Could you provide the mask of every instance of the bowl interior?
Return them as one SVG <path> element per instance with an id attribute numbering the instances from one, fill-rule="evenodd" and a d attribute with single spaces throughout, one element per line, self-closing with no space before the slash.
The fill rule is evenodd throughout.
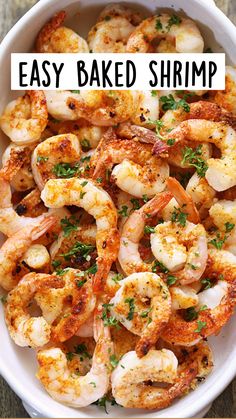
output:
<path id="1" fill-rule="evenodd" d="M 67 25 L 74 29 L 83 36 L 87 35 L 88 31 L 95 22 L 98 14 L 105 4 L 110 4 L 109 0 L 98 1 L 94 0 L 57 0 L 47 0 L 39 2 L 18 24 L 3 42 L 0 57 L 1 68 L 5 68 L 0 74 L 0 81 L 2 88 L 0 99 L 0 112 L 11 99 L 22 93 L 10 91 L 10 52 L 26 52 L 31 51 L 36 34 L 45 22 L 57 11 L 65 8 L 68 14 Z M 94 406 L 84 409 L 77 410 L 58 404 L 48 396 L 35 377 L 37 367 L 34 351 L 27 348 L 18 348 L 10 339 L 4 322 L 2 306 L 0 307 L 1 317 L 1 329 L 2 343 L 0 347 L 0 371 L 18 395 L 45 417 L 92 417 L 96 418 L 107 417 L 106 413 Z M 177 417 L 185 417 L 194 416 L 218 395 L 233 377 L 236 371 L 234 359 L 236 352 L 234 341 L 235 323 L 231 320 L 218 337 L 209 339 L 214 355 L 215 367 L 211 375 L 196 390 L 174 404 L 170 408 L 157 412 L 145 412 L 114 407 L 110 407 L 110 417 L 144 417 Z M 236 58 L 234 53 L 236 46 L 236 29 L 222 13 L 202 0 L 154 0 L 136 0 L 135 4 L 130 2 L 130 6 L 137 8 L 147 16 L 158 11 L 167 10 L 174 10 L 192 18 L 198 23 L 206 43 L 206 47 L 210 47 L 216 52 L 226 51 L 227 57 L 227 62 L 236 64 Z M 8 141 L 4 135 L 0 132 L 0 153 L 4 150 Z"/>

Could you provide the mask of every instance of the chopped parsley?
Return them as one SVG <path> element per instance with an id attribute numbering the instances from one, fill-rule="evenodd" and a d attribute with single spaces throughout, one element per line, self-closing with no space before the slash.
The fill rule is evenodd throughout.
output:
<path id="1" fill-rule="evenodd" d="M 96 274 L 96 273 L 98 269 L 96 264 L 93 265 L 89 268 L 87 270 L 76 273 L 77 278 L 78 277 L 82 277 L 92 274 Z"/>
<path id="2" fill-rule="evenodd" d="M 127 320 L 133 320 L 135 308 L 134 302 L 134 298 L 126 298 L 125 301 L 125 303 L 129 305 L 129 312 L 127 316 Z"/>
<path id="3" fill-rule="evenodd" d="M 110 315 L 110 308 L 115 304 L 111 304 L 107 303 L 109 304 L 102 304 L 103 310 L 101 318 L 103 320 L 104 324 L 104 326 L 116 327 L 119 328 L 118 320 L 113 316 Z"/>
<path id="4" fill-rule="evenodd" d="M 196 307 L 189 307 L 189 308 L 185 310 L 184 317 L 185 321 L 190 322 L 196 320 L 198 317 L 198 313 L 195 308 Z"/>
<path id="5" fill-rule="evenodd" d="M 213 245 L 216 249 L 221 250 L 227 238 L 225 235 L 222 239 L 221 237 L 219 233 L 218 233 L 216 237 L 216 238 L 213 239 L 208 242 Z"/>
<path id="6" fill-rule="evenodd" d="M 64 233 L 64 236 L 67 237 L 71 234 L 72 231 L 76 231 L 80 222 L 80 218 L 77 219 L 75 216 L 71 216 L 70 218 L 66 217 L 62 219 L 61 220 L 61 226 Z"/>
<path id="7" fill-rule="evenodd" d="M 203 330 L 202 329 L 206 327 L 207 324 L 204 320 L 203 322 L 199 320 L 198 319 L 197 324 L 198 326 L 196 330 L 194 330 L 195 333 L 199 333 Z"/>
<path id="8" fill-rule="evenodd" d="M 57 260 L 53 260 L 52 263 L 53 268 L 55 268 L 55 269 L 59 267 L 61 264 L 61 262 Z"/>
<path id="9" fill-rule="evenodd" d="M 175 15 L 172 15 L 169 20 L 168 23 L 167 29 L 169 32 L 171 28 L 174 24 L 175 25 L 179 26 L 182 21 L 182 20 L 179 16 Z"/>
<path id="10" fill-rule="evenodd" d="M 147 234 L 155 233 L 155 227 L 153 227 L 146 225 L 144 229 L 144 233 Z"/>
<path id="11" fill-rule="evenodd" d="M 157 91 L 156 90 L 152 90 L 151 92 L 151 96 L 154 97 L 158 96 L 157 95 Z"/>
<path id="12" fill-rule="evenodd" d="M 76 242 L 68 252 L 60 255 L 60 256 L 64 257 L 65 260 L 70 260 L 71 256 L 77 255 L 78 254 L 86 259 L 89 255 L 91 252 L 95 250 L 95 246 L 89 244 L 85 244 L 81 242 Z"/>
<path id="13" fill-rule="evenodd" d="M 210 289 L 213 285 L 213 283 L 212 283 L 210 278 L 204 278 L 200 280 L 202 281 L 201 282 L 204 288 L 202 289 L 205 290 Z"/>
<path id="14" fill-rule="evenodd" d="M 72 352 L 68 352 L 67 354 L 66 352 L 66 357 L 68 361 L 72 361 L 73 357 L 74 359 L 75 354 Z"/>
<path id="15" fill-rule="evenodd" d="M 127 217 L 128 215 L 128 211 L 127 213 L 128 209 L 128 206 L 124 205 L 123 205 L 121 209 L 121 210 L 118 211 L 118 215 L 119 214 L 123 217 Z"/>
<path id="16" fill-rule="evenodd" d="M 171 222 L 175 222 L 184 227 L 186 226 L 186 222 L 187 220 L 188 214 L 184 212 L 179 208 L 174 207 L 174 211 L 172 213 L 171 218 Z"/>
<path id="17" fill-rule="evenodd" d="M 106 413 L 107 414 L 108 414 L 106 402 L 107 403 L 109 400 L 106 395 L 104 396 L 96 401 L 97 402 L 92 403 L 104 409 Z"/>
<path id="18" fill-rule="evenodd" d="M 226 233 L 232 232 L 231 231 L 234 229 L 235 225 L 235 224 L 228 222 L 225 223 L 225 227 Z"/>
<path id="19" fill-rule="evenodd" d="M 139 200 L 135 198 L 133 198 L 129 201 L 131 202 L 133 206 L 133 210 L 141 209 L 140 208 L 141 206 Z"/>
<path id="20" fill-rule="evenodd" d="M 149 313 L 151 312 L 152 308 L 150 307 L 149 309 L 145 310 L 142 312 L 141 311 L 140 317 L 143 318 L 147 318 Z"/>
<path id="21" fill-rule="evenodd" d="M 167 95 L 169 96 L 161 96 L 160 99 L 161 104 L 162 102 L 162 107 L 163 111 L 172 110 L 176 110 L 182 108 L 186 113 L 190 112 L 190 107 L 188 103 L 183 99 L 176 101 L 173 95 L 171 94 Z"/>
<path id="22" fill-rule="evenodd" d="M 116 283 L 120 283 L 118 282 L 124 278 L 124 276 L 120 273 L 115 274 L 112 278 L 112 280 Z"/>
<path id="23" fill-rule="evenodd" d="M 114 353 L 113 355 L 111 355 L 109 359 L 110 359 L 110 362 L 113 369 L 115 369 L 117 366 L 119 362 L 119 361 L 116 357 Z"/>
<path id="24" fill-rule="evenodd" d="M 158 18 L 156 21 L 155 28 L 157 31 L 164 29 L 163 28 L 163 26 L 160 19 Z"/>
<path id="25" fill-rule="evenodd" d="M 175 276 L 171 275 L 167 275 L 167 285 L 170 286 L 175 284 L 177 280 L 177 278 Z"/>
<path id="26" fill-rule="evenodd" d="M 59 178 L 71 178 L 75 176 L 75 175 L 79 175 L 80 172 L 79 163 L 77 163 L 73 166 L 69 163 L 58 163 L 53 167 L 52 172 L 53 173 Z"/>
<path id="27" fill-rule="evenodd" d="M 185 147 L 183 151 L 183 158 L 181 163 L 184 164 L 188 163 L 187 164 L 195 168 L 199 177 L 204 177 L 208 168 L 207 164 L 202 157 L 202 145 L 200 145 L 195 149 L 190 148 L 192 147 Z"/>
<path id="28" fill-rule="evenodd" d="M 156 273 L 156 272 L 160 271 L 167 274 L 169 271 L 167 267 L 162 263 L 158 261 L 155 261 L 153 266 L 152 267 L 152 272 Z"/>
<path id="29" fill-rule="evenodd" d="M 84 139 L 81 141 L 81 144 L 83 151 L 87 151 L 91 149 L 91 145 L 89 141 L 90 140 Z"/>
<path id="30" fill-rule="evenodd" d="M 168 146 L 173 146 L 175 144 L 176 140 L 172 138 L 170 139 L 168 139 L 166 143 L 167 143 Z"/>
<path id="31" fill-rule="evenodd" d="M 82 279 L 80 280 L 76 280 L 76 284 L 78 288 L 80 288 L 88 281 L 86 279 Z"/>
<path id="32" fill-rule="evenodd" d="M 81 356 L 80 360 L 82 361 L 85 359 L 83 358 L 91 359 L 92 357 L 88 352 L 87 346 L 83 343 L 76 345 L 74 349 L 76 355 L 77 354 Z"/>
<path id="33" fill-rule="evenodd" d="M 71 93 L 80 94 L 80 90 L 71 90 Z"/>
<path id="34" fill-rule="evenodd" d="M 100 177 L 96 179 L 97 184 L 98 183 L 102 183 L 103 182 L 103 178 L 101 177 Z"/>
<path id="35" fill-rule="evenodd" d="M 38 156 L 37 158 L 37 162 L 39 163 L 48 161 L 49 158 L 47 157 L 42 156 Z"/>

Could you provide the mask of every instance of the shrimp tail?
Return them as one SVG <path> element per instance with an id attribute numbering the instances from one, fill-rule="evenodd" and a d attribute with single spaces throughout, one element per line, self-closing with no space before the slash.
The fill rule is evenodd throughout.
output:
<path id="1" fill-rule="evenodd" d="M 196 224 L 200 223 L 200 216 L 198 211 L 194 203 L 192 198 L 185 190 L 182 186 L 175 178 L 169 177 L 167 180 L 167 186 L 168 190 L 172 192 L 180 207 L 184 206 L 187 214 L 188 214 L 188 220 L 193 223 Z"/>
<path id="2" fill-rule="evenodd" d="M 46 216 L 40 223 L 40 224 L 36 226 L 33 230 L 32 235 L 32 241 L 34 241 L 41 237 L 44 233 L 45 233 L 55 224 L 57 220 L 54 216 L 50 215 L 51 216 Z"/>

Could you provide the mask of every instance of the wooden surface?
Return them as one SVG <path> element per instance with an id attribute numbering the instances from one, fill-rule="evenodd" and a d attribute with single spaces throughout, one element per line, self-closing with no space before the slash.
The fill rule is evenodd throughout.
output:
<path id="1" fill-rule="evenodd" d="M 0 0 L 0 41 L 13 25 L 36 1 L 34 0 Z M 4 418 L 15 417 L 27 418 L 28 416 L 19 399 L 12 391 L 3 379 L 0 376 L 0 417 Z M 212 407 L 206 417 L 231 418 L 236 418 L 236 378 L 218 399 L 214 402 Z M 217 4 L 228 17 L 236 24 L 236 0 L 216 0 Z"/>

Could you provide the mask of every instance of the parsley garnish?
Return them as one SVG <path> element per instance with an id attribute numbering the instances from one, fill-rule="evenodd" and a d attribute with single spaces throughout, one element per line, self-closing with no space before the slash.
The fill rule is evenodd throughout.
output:
<path id="1" fill-rule="evenodd" d="M 175 222 L 184 227 L 186 226 L 186 222 L 187 220 L 188 214 L 184 212 L 179 208 L 174 207 L 174 210 L 171 216 L 171 222 Z"/>
<path id="2" fill-rule="evenodd" d="M 149 313 L 151 312 L 152 308 L 150 307 L 149 309 L 145 310 L 142 312 L 141 311 L 140 317 L 143 318 L 147 318 Z"/>
<path id="3" fill-rule="evenodd" d="M 182 21 L 182 20 L 179 16 L 175 15 L 172 15 L 169 20 L 168 23 L 167 29 L 169 32 L 171 28 L 174 24 L 175 25 L 179 26 Z"/>
<path id="4" fill-rule="evenodd" d="M 112 280 L 116 283 L 117 283 L 125 277 L 121 274 L 119 273 L 118 273 L 112 277 Z"/>
<path id="5" fill-rule="evenodd" d="M 141 209 L 139 208 L 141 207 L 138 199 L 134 198 L 133 198 L 129 201 L 131 202 L 133 206 L 133 210 Z"/>
<path id="6" fill-rule="evenodd" d="M 110 307 L 111 307 L 115 304 L 102 304 L 103 310 L 101 318 L 103 320 L 104 324 L 104 326 L 111 326 L 119 328 L 118 320 L 113 316 L 110 315 Z"/>
<path id="7" fill-rule="evenodd" d="M 134 302 L 134 298 L 126 298 L 125 301 L 125 303 L 129 305 L 129 312 L 127 316 L 127 320 L 133 320 L 135 307 Z"/>
<path id="8" fill-rule="evenodd" d="M 202 280 L 201 278 L 201 282 L 204 287 L 203 290 L 206 290 L 212 287 L 213 285 L 210 278 L 203 278 Z"/>
<path id="9" fill-rule="evenodd" d="M 80 288 L 88 281 L 85 279 L 81 279 L 83 280 L 76 280 L 76 284 L 78 288 Z"/>
<path id="10" fill-rule="evenodd" d="M 80 90 L 71 90 L 71 93 L 80 94 Z"/>
<path id="11" fill-rule="evenodd" d="M 226 222 L 225 225 L 226 233 L 228 233 L 232 231 L 234 229 L 235 225 L 235 224 L 228 222 Z"/>
<path id="12" fill-rule="evenodd" d="M 48 161 L 49 158 L 47 157 L 42 156 L 38 156 L 37 158 L 37 162 L 39 163 Z"/>
<path id="13" fill-rule="evenodd" d="M 207 324 L 204 320 L 203 322 L 199 320 L 198 319 L 197 324 L 198 326 L 196 330 L 194 330 L 194 332 L 199 333 L 203 330 L 202 329 L 206 327 Z"/>
<path id="14" fill-rule="evenodd" d="M 95 250 L 95 246 L 89 244 L 85 244 L 81 242 L 76 242 L 70 250 L 66 253 L 60 255 L 60 256 L 64 257 L 65 260 L 70 260 L 71 256 L 78 254 L 86 259 L 91 252 Z"/>
<path id="15" fill-rule="evenodd" d="M 151 92 L 151 96 L 154 97 L 158 96 L 157 95 L 157 91 L 156 90 L 152 90 Z"/>
<path id="16" fill-rule="evenodd" d="M 175 144 L 176 140 L 174 139 L 168 139 L 166 143 L 167 143 L 168 146 L 173 146 Z"/>
<path id="17" fill-rule="evenodd" d="M 162 263 L 158 261 L 155 261 L 153 266 L 152 268 L 152 272 L 156 273 L 156 272 L 160 270 L 160 271 L 164 273 L 168 273 L 169 271 L 169 269 Z"/>
<path id="18" fill-rule="evenodd" d="M 178 101 L 177 102 L 172 94 L 167 95 L 169 96 L 162 96 L 161 95 L 160 100 L 162 103 L 162 107 L 163 111 L 172 110 L 176 110 L 180 108 L 182 108 L 186 113 L 190 112 L 190 107 L 188 103 L 183 99 L 181 99 Z"/>
<path id="19" fill-rule="evenodd" d="M 175 284 L 177 280 L 177 278 L 175 276 L 171 275 L 167 275 L 167 285 L 170 286 Z"/>
<path id="20" fill-rule="evenodd" d="M 63 219 L 61 219 L 61 226 L 63 230 L 65 238 L 66 237 L 68 237 L 72 231 L 76 231 L 78 227 L 79 221 L 80 223 L 80 218 L 78 219 L 74 216 L 72 216 L 68 218 L 66 217 Z"/>
<path id="21" fill-rule="evenodd" d="M 78 174 L 79 174 L 80 171 L 79 164 L 77 163 L 73 166 L 72 167 L 70 163 L 58 163 L 53 167 L 52 172 L 59 178 L 71 178 Z"/>
<path id="22" fill-rule="evenodd" d="M 92 403 L 98 406 L 103 408 L 108 415 L 107 407 L 106 404 L 108 400 L 107 396 L 106 395 L 104 396 L 96 401 L 97 402 Z"/>
<path id="23" fill-rule="evenodd" d="M 155 233 L 155 227 L 153 227 L 146 225 L 144 229 L 144 233 L 147 234 Z"/>
<path id="24" fill-rule="evenodd" d="M 157 31 L 162 30 L 163 26 L 159 18 L 156 20 L 155 30 L 156 28 Z"/>
<path id="25" fill-rule="evenodd" d="M 90 140 L 84 139 L 81 141 L 81 145 L 83 149 L 83 151 L 87 151 L 91 149 L 91 145 L 89 141 Z"/>
<path id="26" fill-rule="evenodd" d="M 195 168 L 199 177 L 204 177 L 208 168 L 208 167 L 207 163 L 203 160 L 202 155 L 202 145 L 200 145 L 194 150 L 190 147 L 185 147 L 183 151 L 183 158 L 181 163 L 184 164 L 188 163 L 187 164 Z"/>
<path id="27" fill-rule="evenodd" d="M 109 359 L 110 359 L 110 362 L 113 369 L 115 369 L 117 366 L 119 362 L 119 361 L 116 357 L 114 353 L 113 355 L 111 355 Z"/>
<path id="28" fill-rule="evenodd" d="M 93 357 L 88 353 L 87 346 L 83 343 L 76 345 L 74 349 L 75 353 L 79 355 L 81 355 L 81 361 L 85 358 L 90 359 Z"/>
<path id="29" fill-rule="evenodd" d="M 122 206 L 121 210 L 118 211 L 118 215 L 119 214 L 123 217 L 127 217 L 128 215 L 128 211 L 127 213 L 128 209 L 128 206 L 124 205 L 125 206 Z"/>
<path id="30" fill-rule="evenodd" d="M 97 184 L 98 183 L 102 183 L 103 182 L 103 178 L 101 177 L 100 177 L 96 179 Z"/>
<path id="31" fill-rule="evenodd" d="M 221 250 L 227 238 L 225 235 L 222 239 L 221 237 L 219 233 L 218 233 L 216 237 L 216 238 L 213 239 L 208 242 L 213 245 L 216 249 Z"/>
<path id="32" fill-rule="evenodd" d="M 189 307 L 189 308 L 185 310 L 184 317 L 185 321 L 190 322 L 197 319 L 198 317 L 198 313 L 195 308 L 196 307 Z"/>
<path id="33" fill-rule="evenodd" d="M 61 262 L 57 260 L 53 260 L 55 261 L 52 261 L 52 265 L 55 269 L 61 265 Z"/>

